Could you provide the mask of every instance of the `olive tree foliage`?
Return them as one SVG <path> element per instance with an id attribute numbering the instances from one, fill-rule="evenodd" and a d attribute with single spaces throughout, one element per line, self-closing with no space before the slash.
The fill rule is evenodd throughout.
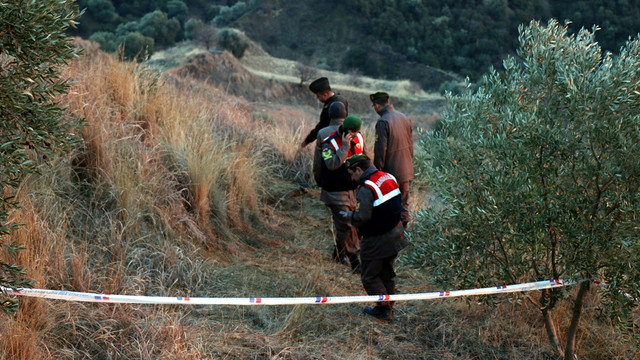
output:
<path id="1" fill-rule="evenodd" d="M 114 33 L 108 32 L 94 32 L 89 38 L 90 41 L 98 43 L 103 51 L 109 52 L 113 52 L 117 50 L 116 37 Z"/>
<path id="2" fill-rule="evenodd" d="M 520 27 L 518 57 L 505 59 L 503 73 L 492 70 L 483 77 L 483 86 L 476 91 L 449 97 L 450 103 L 443 115 L 442 128 L 424 135 L 421 144 L 423 155 L 417 160 L 420 176 L 433 188 L 434 200 L 430 207 L 418 214 L 415 251 L 410 255 L 413 261 L 428 265 L 435 280 L 449 288 L 479 287 L 553 279 L 568 279 L 577 282 L 576 286 L 549 289 L 527 298 L 539 307 L 553 349 L 568 360 L 575 355 L 575 341 L 584 299 L 594 279 L 606 283 L 607 290 L 600 288 L 603 308 L 616 318 L 625 319 L 624 312 L 636 305 L 640 295 L 640 244 L 639 240 L 640 187 L 640 39 L 629 40 L 617 55 L 603 54 L 594 39 L 594 32 L 583 29 L 575 35 L 568 35 L 567 27 L 552 19 L 545 28 L 536 22 Z M 571 299 L 572 310 L 565 343 L 561 345 L 551 313 L 559 301 Z"/>
<path id="3" fill-rule="evenodd" d="M 184 29 L 184 35 L 185 39 L 192 40 L 196 39 L 197 35 L 202 29 L 204 27 L 204 23 L 202 20 L 198 19 L 191 18 L 185 22 Z"/>
<path id="4" fill-rule="evenodd" d="M 169 19 L 168 15 L 160 10 L 155 10 L 155 11 L 148 13 L 141 18 L 136 31 L 144 36 L 152 38 L 154 41 L 155 45 L 164 46 L 170 46 L 174 44 L 177 34 L 180 29 L 180 22 L 174 18 Z"/>
<path id="5" fill-rule="evenodd" d="M 0 193 L 0 245 L 5 253 L 11 254 L 20 248 L 18 244 L 7 242 L 8 236 L 17 226 L 8 222 L 9 211 L 17 205 L 9 196 L 11 188 L 17 187 L 26 174 L 34 173 L 40 159 L 66 149 L 74 142 L 73 129 L 79 126 L 77 122 L 62 118 L 63 109 L 54 98 L 68 90 L 69 82 L 61 77 L 61 67 L 78 53 L 65 33 L 66 29 L 73 25 L 79 13 L 72 0 L 14 0 L 8 1 L 0 0 L 0 105 Z M 30 282 L 24 279 L 23 270 L 14 264 L 0 263 L 0 286 L 11 288 L 30 286 Z M 15 311 L 17 304 L 12 299 L 0 298 L 0 307 L 5 311 Z"/>
<path id="6" fill-rule="evenodd" d="M 131 32 L 118 39 L 120 40 L 118 50 L 121 57 L 125 60 L 134 60 L 141 62 L 148 59 L 154 53 L 154 42 L 153 38 L 145 36 L 137 32 Z"/>
<path id="7" fill-rule="evenodd" d="M 188 15 L 188 7 L 184 1 L 178 0 L 169 0 L 166 5 L 168 18 L 176 18 L 180 23 L 184 23 Z"/>
<path id="8" fill-rule="evenodd" d="M 237 59 L 241 59 L 244 55 L 245 51 L 251 46 L 244 36 L 237 32 L 235 29 L 225 28 L 217 31 L 218 43 L 222 48 L 231 52 Z"/>

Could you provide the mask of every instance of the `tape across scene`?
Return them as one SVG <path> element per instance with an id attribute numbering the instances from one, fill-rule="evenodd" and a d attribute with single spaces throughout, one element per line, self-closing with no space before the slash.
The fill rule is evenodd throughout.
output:
<path id="1" fill-rule="evenodd" d="M 422 300 L 507 293 L 532 291 L 574 285 L 578 282 L 567 280 L 546 280 L 537 282 L 472 289 L 410 294 L 353 296 L 318 297 L 251 297 L 247 298 L 215 297 L 169 297 L 105 294 L 54 290 L 40 289 L 15 289 L 0 287 L 0 290 L 9 295 L 45 298 L 81 302 L 120 303 L 145 304 L 181 304 L 204 305 L 286 305 L 309 304 L 327 304 L 350 303 L 384 301 L 401 301 Z"/>

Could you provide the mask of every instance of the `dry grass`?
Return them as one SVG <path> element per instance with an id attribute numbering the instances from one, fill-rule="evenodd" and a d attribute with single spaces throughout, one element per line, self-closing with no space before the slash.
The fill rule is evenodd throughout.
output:
<path id="1" fill-rule="evenodd" d="M 278 202 L 281 195 L 310 179 L 311 147 L 300 150 L 298 144 L 317 117 L 317 109 L 269 103 L 250 103 L 227 94 L 223 89 L 188 77 L 160 77 L 135 64 L 121 63 L 89 47 L 89 55 L 69 66 L 68 75 L 79 80 L 65 99 L 69 116 L 86 118 L 81 147 L 48 165 L 42 165 L 39 175 L 28 178 L 16 193 L 22 208 L 12 213 L 11 221 L 25 224 L 9 239 L 27 247 L 15 260 L 36 282 L 36 287 L 79 291 L 166 296 L 223 297 L 337 296 L 363 294 L 359 278 L 345 267 L 331 262 L 331 220 L 317 189 Z M 16 317 L 0 316 L 0 359 L 526 359 L 553 359 L 537 310 L 517 297 L 494 308 L 474 302 L 478 299 L 397 303 L 394 323 L 383 323 L 361 315 L 362 304 L 306 306 L 169 306 L 94 304 L 23 298 Z M 638 313 L 633 313 L 632 328 L 623 333 L 597 314 L 597 296 L 594 292 L 588 303 L 579 342 L 582 359 L 638 359 Z M 398 289 L 404 293 L 435 291 L 421 269 L 410 268 L 401 261 L 398 268 Z M 427 184 L 417 184 L 415 210 L 425 205 Z M 373 125 L 366 122 L 363 131 L 367 144 L 373 144 Z M 555 319 L 563 330 L 569 321 L 559 310 Z"/>

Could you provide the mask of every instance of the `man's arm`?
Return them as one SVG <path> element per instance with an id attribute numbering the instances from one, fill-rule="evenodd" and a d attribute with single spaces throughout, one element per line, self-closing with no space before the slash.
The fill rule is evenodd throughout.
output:
<path id="1" fill-rule="evenodd" d="M 345 132 L 342 136 L 342 144 L 341 148 L 334 152 L 333 147 L 328 143 L 324 144 L 322 150 L 322 154 L 323 160 L 325 164 L 329 170 L 335 170 L 342 166 L 346 160 L 348 156 L 349 146 L 355 134 L 350 134 Z"/>
<path id="2" fill-rule="evenodd" d="M 372 216 L 373 206 L 373 199 L 374 201 L 373 193 L 370 189 L 362 185 L 357 191 L 356 197 L 357 201 L 355 209 L 352 214 L 350 219 L 352 224 L 358 228 L 362 225 L 366 223 L 370 220 Z"/>
<path id="3" fill-rule="evenodd" d="M 314 151 L 313 168 L 313 176 L 316 183 L 319 187 L 321 184 L 321 169 L 322 155 L 321 150 L 322 152 L 321 145 L 319 138 L 316 143 Z"/>
<path id="4" fill-rule="evenodd" d="M 307 147 L 306 146 L 316 140 L 319 130 L 329 125 L 328 124 L 323 124 L 322 121 L 321 121 L 316 124 L 316 126 L 309 133 L 305 138 L 301 144 L 301 148 Z"/>

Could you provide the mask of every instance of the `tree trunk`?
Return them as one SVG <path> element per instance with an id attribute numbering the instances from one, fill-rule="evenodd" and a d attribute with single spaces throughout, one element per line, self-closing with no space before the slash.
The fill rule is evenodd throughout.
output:
<path id="1" fill-rule="evenodd" d="M 580 320 L 584 303 L 584 299 L 590 287 L 590 281 L 583 281 L 580 285 L 578 292 L 574 300 L 573 305 L 573 312 L 571 322 L 569 328 L 567 332 L 567 343 L 565 349 L 564 360 L 573 360 L 574 356 L 575 348 L 575 343 L 577 335 Z"/>
<path id="2" fill-rule="evenodd" d="M 556 353 L 562 357 L 564 357 L 564 352 L 557 337 L 557 333 L 553 319 L 552 320 L 549 305 L 549 289 L 547 289 L 542 291 L 541 299 L 540 300 L 542 307 L 540 308 L 547 333 L 549 339 L 553 349 Z"/>

